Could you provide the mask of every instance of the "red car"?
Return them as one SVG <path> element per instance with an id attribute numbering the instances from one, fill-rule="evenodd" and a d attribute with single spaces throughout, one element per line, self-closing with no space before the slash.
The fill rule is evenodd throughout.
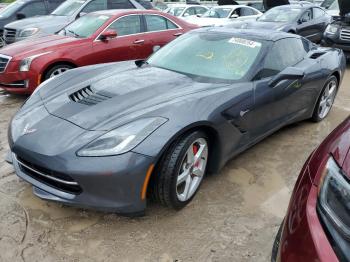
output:
<path id="1" fill-rule="evenodd" d="M 151 54 L 156 46 L 163 46 L 178 36 L 196 27 L 196 26 L 159 11 L 151 10 L 108 10 L 88 14 L 70 24 L 55 35 L 48 36 L 22 41 L 8 46 L 0 50 L 0 87 L 12 93 L 31 94 L 39 84 L 48 79 L 72 68 L 94 64 L 130 60 L 145 59 Z"/>
<path id="2" fill-rule="evenodd" d="M 304 166 L 296 183 L 286 216 L 276 237 L 272 253 L 272 257 L 271 261 L 288 262 L 311 262 L 315 261 L 322 262 L 350 261 L 350 116 L 325 139 L 325 140 L 310 156 Z"/>

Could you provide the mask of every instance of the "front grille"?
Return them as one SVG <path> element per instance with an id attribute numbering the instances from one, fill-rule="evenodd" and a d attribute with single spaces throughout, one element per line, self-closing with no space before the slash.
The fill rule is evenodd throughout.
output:
<path id="1" fill-rule="evenodd" d="M 343 29 L 345 28 L 341 29 L 340 36 L 341 40 L 343 40 L 350 41 L 350 28 L 348 29 Z"/>
<path id="2" fill-rule="evenodd" d="M 82 190 L 78 183 L 74 181 L 74 179 L 69 176 L 65 174 L 53 171 L 42 167 L 25 160 L 23 158 L 16 156 L 17 161 L 20 168 L 25 174 L 40 182 L 45 184 L 58 190 L 73 194 L 81 194 Z"/>
<path id="3" fill-rule="evenodd" d="M 0 73 L 3 73 L 6 69 L 11 59 L 12 58 L 4 55 L 1 55 L 0 53 Z"/>
<path id="4" fill-rule="evenodd" d="M 4 31 L 3 35 L 4 37 L 5 42 L 8 44 L 15 42 L 16 36 L 16 29 L 5 28 Z"/>
<path id="5" fill-rule="evenodd" d="M 114 94 L 107 92 L 103 91 L 99 91 L 97 92 L 92 88 L 89 86 L 76 91 L 68 97 L 74 102 L 83 104 L 91 106 L 91 105 L 95 105 L 108 99 L 113 98 Z"/>

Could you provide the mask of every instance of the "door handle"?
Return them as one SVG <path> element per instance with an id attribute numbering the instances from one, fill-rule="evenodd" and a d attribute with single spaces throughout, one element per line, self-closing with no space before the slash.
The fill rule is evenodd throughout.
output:
<path id="1" fill-rule="evenodd" d="M 178 32 L 180 33 L 175 33 L 174 36 L 178 37 L 176 36 L 181 36 L 183 33 Z"/>
<path id="2" fill-rule="evenodd" d="M 141 39 L 140 40 L 136 40 L 132 43 L 135 44 L 142 44 L 146 41 Z"/>

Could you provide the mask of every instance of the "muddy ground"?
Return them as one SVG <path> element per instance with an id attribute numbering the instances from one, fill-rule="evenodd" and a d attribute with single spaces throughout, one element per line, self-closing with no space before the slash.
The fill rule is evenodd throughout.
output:
<path id="1" fill-rule="evenodd" d="M 347 73 L 333 109 L 328 118 L 321 123 L 315 124 L 307 121 L 285 128 L 228 163 L 218 175 L 207 177 L 193 202 L 183 210 L 178 213 L 154 204 L 148 208 L 146 217 L 131 219 L 112 214 L 82 210 L 40 200 L 33 195 L 31 186 L 16 177 L 11 166 L 4 162 L 5 154 L 8 149 L 7 138 L 7 128 L 9 120 L 23 102 L 25 98 L 16 96 L 6 96 L 0 92 L 0 261 L 160 261 L 268 261 L 274 237 L 286 210 L 291 192 L 300 169 L 309 154 L 350 112 L 350 68 Z"/>

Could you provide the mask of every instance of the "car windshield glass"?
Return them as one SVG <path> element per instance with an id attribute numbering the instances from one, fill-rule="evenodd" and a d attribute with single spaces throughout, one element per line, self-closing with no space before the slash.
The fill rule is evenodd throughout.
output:
<path id="1" fill-rule="evenodd" d="M 149 65 L 180 73 L 194 77 L 233 81 L 238 81 L 245 77 L 257 58 L 263 46 L 263 42 L 260 42 L 249 39 L 237 37 L 232 37 L 232 35 L 207 33 L 188 33 L 165 46 L 153 55 L 148 61 Z"/>
<path id="2" fill-rule="evenodd" d="M 268 11 L 259 18 L 258 17 L 258 21 L 267 22 L 291 22 L 296 21 L 301 12 L 301 9 L 295 8 L 285 8 L 281 9 L 279 8 L 275 8 Z"/>
<path id="3" fill-rule="evenodd" d="M 97 15 L 89 14 L 80 18 L 74 22 L 70 24 L 59 32 L 60 35 L 67 35 L 72 36 L 78 38 L 87 38 L 89 37 L 96 32 L 96 30 L 100 28 L 110 17 L 111 16 L 101 15 Z"/>
<path id="4" fill-rule="evenodd" d="M 328 9 L 331 10 L 339 10 L 339 5 L 338 1 L 336 1 L 331 5 L 330 6 Z"/>
<path id="5" fill-rule="evenodd" d="M 168 8 L 170 9 L 166 12 L 168 13 L 175 16 L 180 16 L 182 12 L 185 8 L 186 7 L 175 7 L 171 8 Z"/>
<path id="6" fill-rule="evenodd" d="M 209 10 L 205 13 L 204 13 L 202 17 L 217 18 L 227 18 L 231 12 L 233 10 L 230 8 L 214 8 Z"/>
<path id="7" fill-rule="evenodd" d="M 0 17 L 6 18 L 9 17 L 15 13 L 20 7 L 24 5 L 24 2 L 22 1 L 16 1 L 4 8 L 0 11 Z"/>
<path id="8" fill-rule="evenodd" d="M 86 1 L 87 0 L 69 0 L 64 2 L 59 6 L 52 12 L 52 15 L 63 16 L 69 16 L 76 12 Z"/>
<path id="9" fill-rule="evenodd" d="M 324 9 L 328 9 L 334 2 L 337 2 L 337 0 L 326 0 L 322 2 L 321 7 L 326 8 Z"/>

